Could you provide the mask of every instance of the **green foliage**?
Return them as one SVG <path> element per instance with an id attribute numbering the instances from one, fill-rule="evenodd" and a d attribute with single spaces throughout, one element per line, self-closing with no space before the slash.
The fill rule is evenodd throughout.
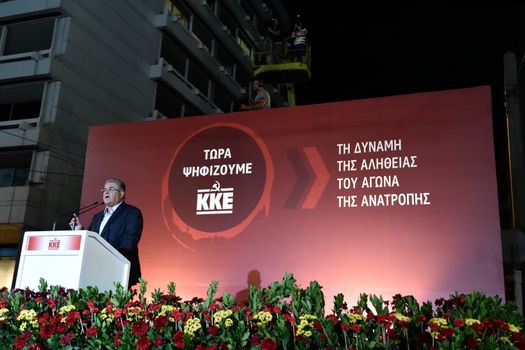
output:
<path id="1" fill-rule="evenodd" d="M 218 282 L 212 280 L 205 299 L 197 298 L 184 302 L 176 295 L 175 283 L 169 282 L 166 293 L 156 288 L 148 299 L 146 281 L 140 280 L 139 292 L 125 289 L 119 284 L 115 284 L 115 291 L 100 291 L 95 287 L 67 290 L 58 286 L 50 286 L 42 279 L 37 291 L 1 289 L 0 294 L 0 342 L 2 349 L 161 349 L 165 350 L 188 349 L 390 349 L 424 350 L 429 349 L 488 349 L 509 350 L 525 348 L 524 321 L 513 303 L 505 303 L 498 297 L 487 296 L 477 292 L 466 294 L 455 293 L 446 299 L 420 303 L 412 296 L 395 295 L 391 300 L 385 300 L 382 296 L 361 294 L 355 306 L 348 307 L 343 294 L 335 295 L 331 314 L 325 315 L 325 298 L 320 285 L 314 280 L 305 288 L 298 287 L 294 275 L 286 273 L 281 283 L 275 282 L 264 288 L 250 286 L 248 304 L 238 304 L 229 292 L 217 297 Z"/>

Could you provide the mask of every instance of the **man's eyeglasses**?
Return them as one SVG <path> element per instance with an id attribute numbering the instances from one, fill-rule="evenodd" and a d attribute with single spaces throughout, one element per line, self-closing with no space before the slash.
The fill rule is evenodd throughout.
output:
<path id="1" fill-rule="evenodd" d="M 116 188 L 104 188 L 100 190 L 102 192 L 100 193 L 109 192 L 116 192 L 120 190 Z"/>

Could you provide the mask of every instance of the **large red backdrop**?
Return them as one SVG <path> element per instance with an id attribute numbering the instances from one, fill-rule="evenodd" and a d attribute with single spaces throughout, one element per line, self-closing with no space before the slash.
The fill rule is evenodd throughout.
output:
<path id="1" fill-rule="evenodd" d="M 281 280 L 285 272 L 293 273 L 304 288 L 314 279 L 321 284 L 328 300 L 341 291 L 352 304 L 360 293 L 380 294 L 388 300 L 396 293 L 410 294 L 421 300 L 432 300 L 456 292 L 480 291 L 492 295 L 504 295 L 490 99 L 490 88 L 482 87 L 288 108 L 95 127 L 90 130 L 82 199 L 82 206 L 100 199 L 99 189 L 107 177 L 120 177 L 127 185 L 126 201 L 142 209 L 145 223 L 140 249 L 144 280 L 148 280 L 148 289 L 165 288 L 168 282 L 175 281 L 178 295 L 186 299 L 196 296 L 204 297 L 211 280 L 219 280 L 219 292 L 227 291 L 233 294 L 247 288 L 248 273 L 255 271 L 260 275 L 262 286 Z M 88 223 L 93 212 L 81 218 Z"/>

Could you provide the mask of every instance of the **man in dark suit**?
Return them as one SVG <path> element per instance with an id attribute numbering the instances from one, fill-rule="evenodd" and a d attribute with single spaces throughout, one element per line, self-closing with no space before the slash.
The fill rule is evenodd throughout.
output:
<path id="1" fill-rule="evenodd" d="M 125 196 L 125 185 L 120 179 L 112 178 L 105 181 L 104 188 L 101 190 L 105 209 L 94 216 L 88 230 L 99 233 L 102 237 L 130 261 L 131 265 L 130 268 L 129 285 L 130 287 L 136 284 L 141 276 L 138 245 L 141 237 L 143 226 L 143 218 L 140 209 L 124 202 Z M 70 224 L 72 228 L 78 230 L 84 228 L 75 214 Z"/>

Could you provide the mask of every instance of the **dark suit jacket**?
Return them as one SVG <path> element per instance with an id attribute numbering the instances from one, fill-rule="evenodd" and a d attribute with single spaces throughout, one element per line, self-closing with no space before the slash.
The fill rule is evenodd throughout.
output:
<path id="1" fill-rule="evenodd" d="M 103 232 L 99 232 L 101 222 L 104 216 L 104 211 L 97 213 L 94 217 L 88 229 L 91 231 L 100 233 L 102 237 L 129 260 L 131 264 L 130 269 L 129 286 L 136 284 L 141 276 L 141 271 L 139 257 L 138 243 L 141 237 L 143 226 L 143 218 L 140 209 L 122 202 L 112 215 L 104 228 Z"/>

